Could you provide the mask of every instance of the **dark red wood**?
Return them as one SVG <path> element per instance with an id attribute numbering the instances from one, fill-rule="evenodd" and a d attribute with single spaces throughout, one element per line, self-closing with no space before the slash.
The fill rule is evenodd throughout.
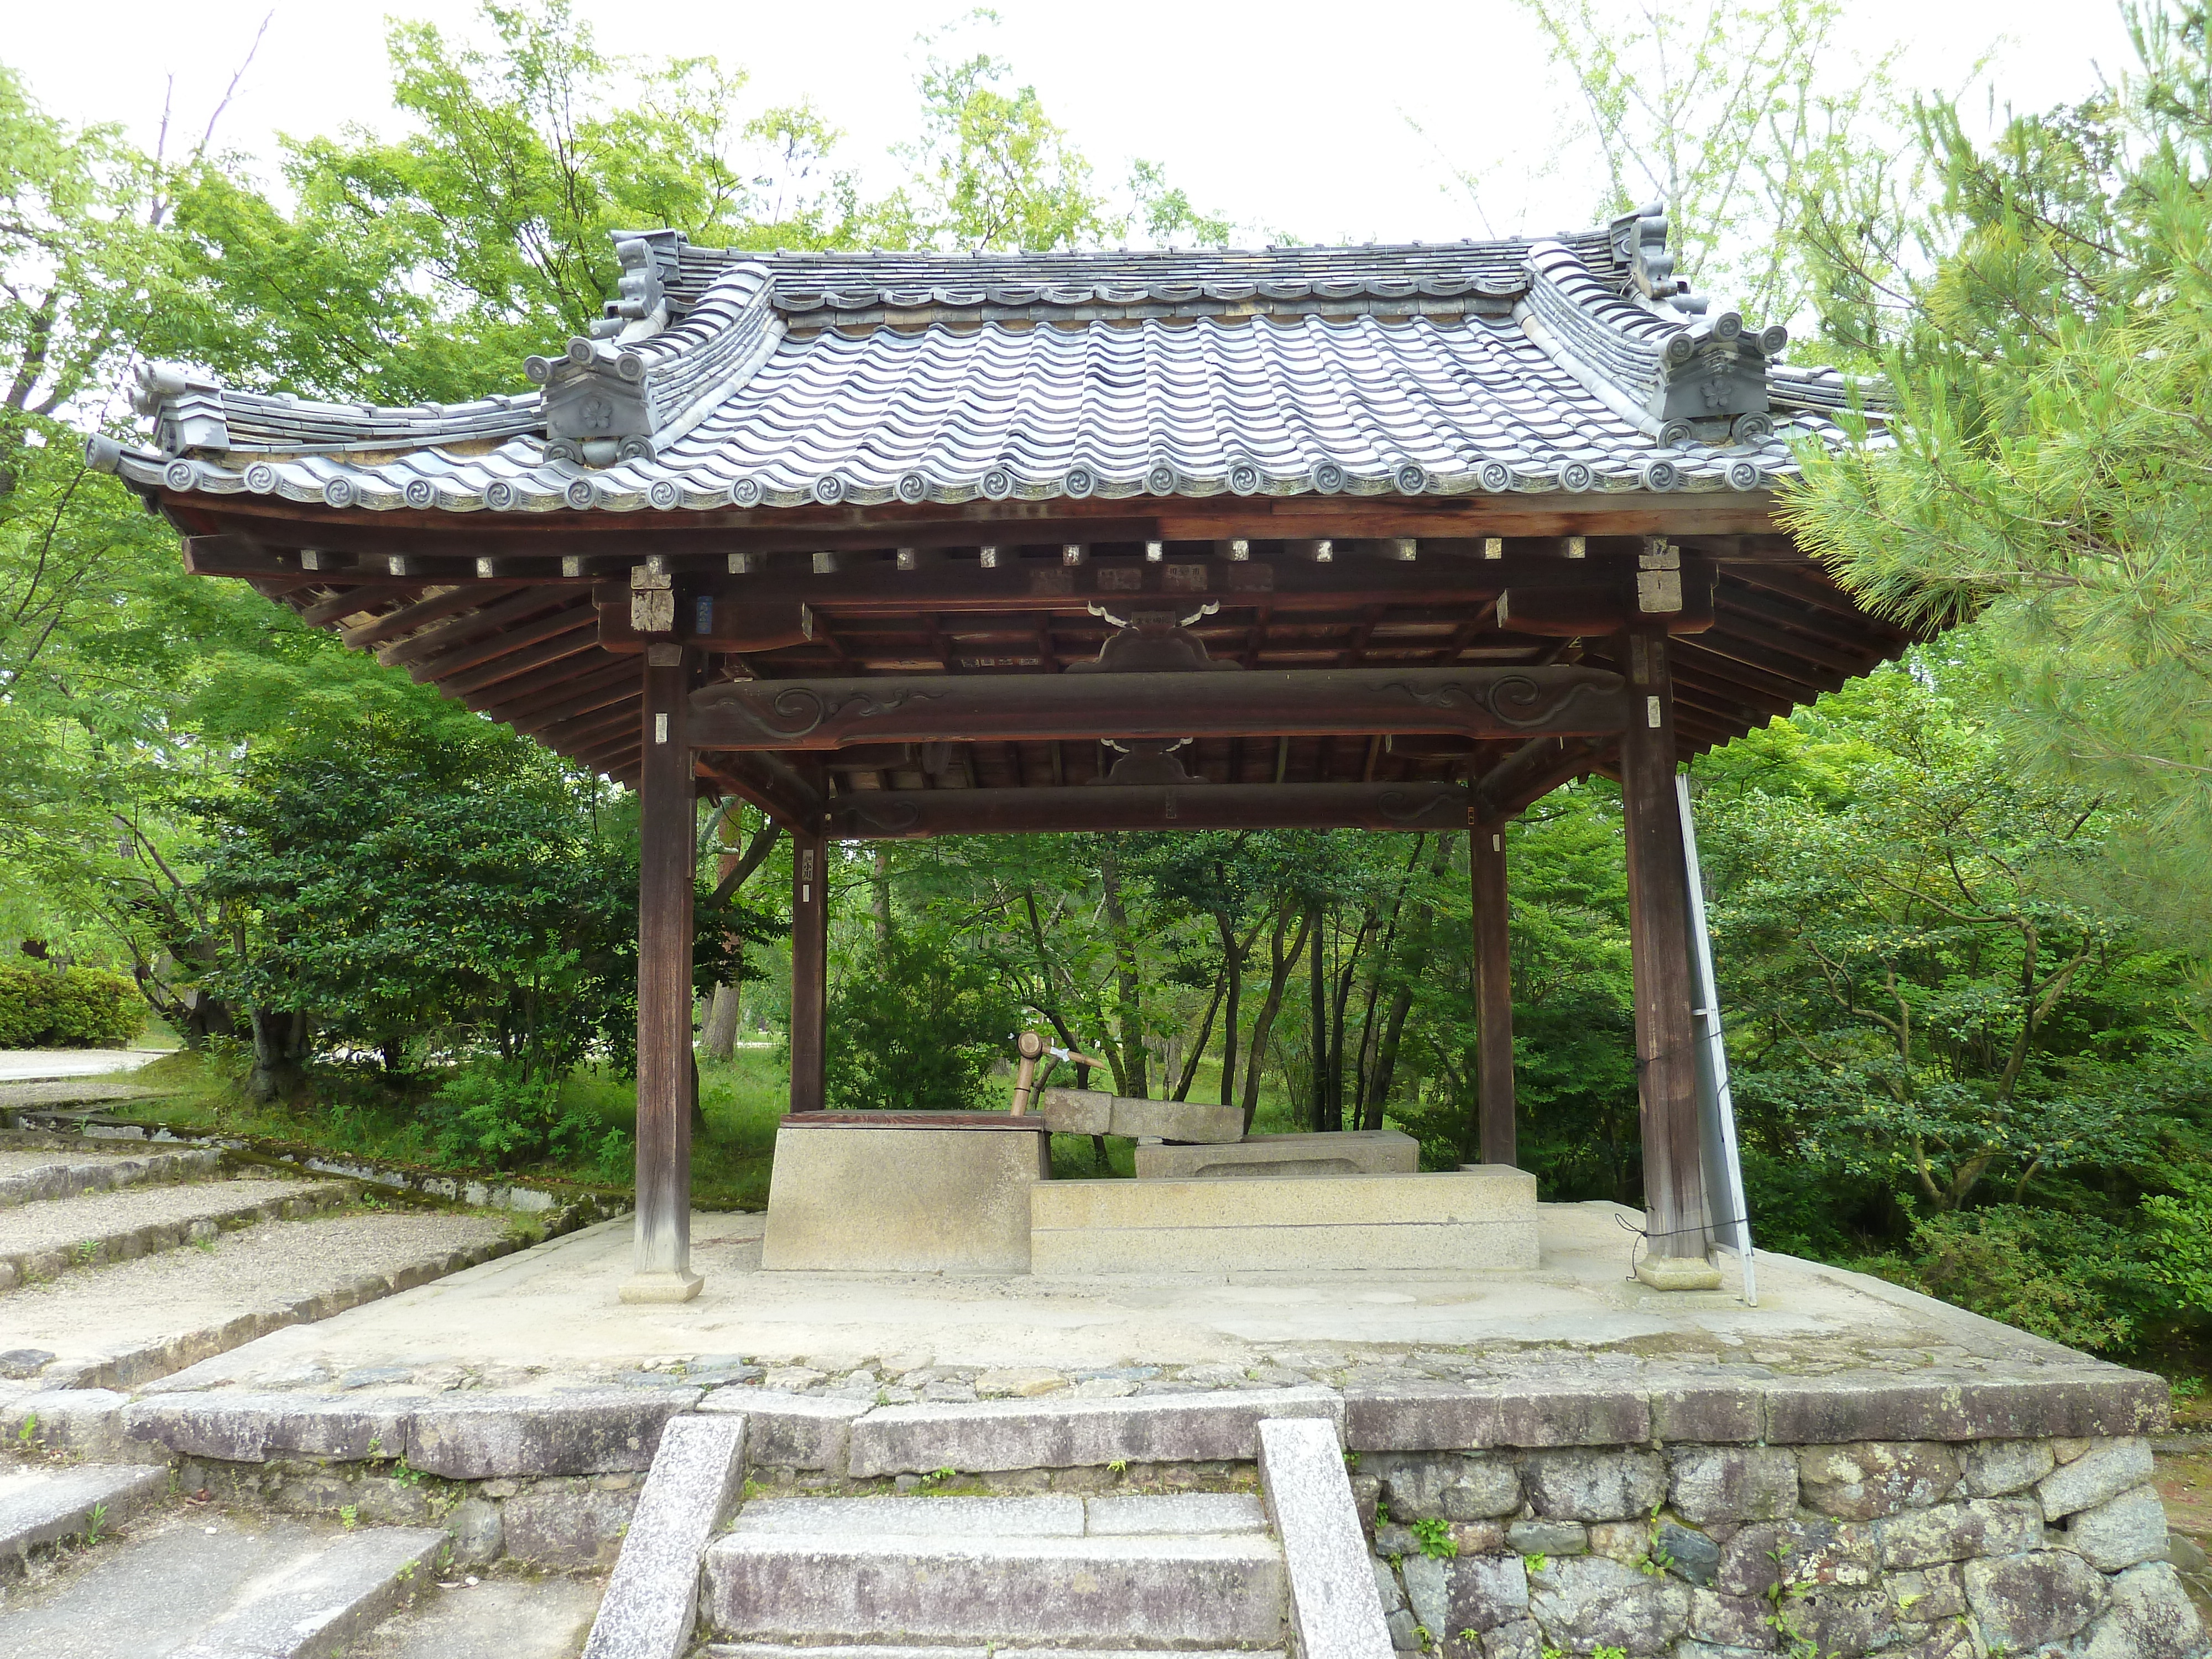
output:
<path id="1" fill-rule="evenodd" d="M 1470 793 L 1462 786 L 1444 782 L 1293 784 L 1195 784 L 1058 787 L 866 790 L 832 798 L 826 809 L 830 833 L 842 839 L 911 839 L 940 835 L 1072 831 L 1230 830 L 1249 828 L 1342 828 L 1422 831 L 1459 829 L 1468 823 Z M 711 755 L 709 765 L 726 756 Z"/>
<path id="2" fill-rule="evenodd" d="M 1622 728 L 1627 711 L 1617 675 L 1580 667 L 1406 669 L 890 677 L 866 679 L 748 681 L 708 686 L 693 697 L 692 740 L 703 749 L 833 750 L 848 743 L 1176 738 L 1193 735 L 1355 736 L 1403 732 L 1489 737 L 1612 733 Z"/>
<path id="3" fill-rule="evenodd" d="M 688 653 L 669 665 L 645 667 L 641 729 L 642 758 L 639 775 L 641 875 L 639 909 L 635 1273 L 639 1279 L 676 1284 L 690 1277 L 690 1117 L 692 1082 L 692 958 L 695 860 L 694 791 L 685 727 L 691 666 Z"/>
<path id="4" fill-rule="evenodd" d="M 823 1047 L 826 991 L 827 896 L 827 843 L 820 834 L 792 833 L 793 866 L 790 1024 L 790 1110 L 794 1113 L 819 1112 L 824 1104 Z"/>
<path id="5" fill-rule="evenodd" d="M 1656 1256 L 1704 1257 L 1709 1244 L 1709 1224 L 1697 1112 L 1685 851 L 1674 786 L 1675 741 L 1665 635 L 1655 634 L 1624 639 L 1619 648 L 1638 707 L 1621 742 L 1620 777 L 1625 805 L 1630 930 L 1649 1250 Z"/>
<path id="6" fill-rule="evenodd" d="M 1503 823 L 1476 826 L 1470 837 L 1478 1079 L 1478 1122 L 1480 1158 L 1484 1164 L 1513 1164 L 1516 1156 L 1516 1103 L 1509 921 L 1509 895 Z"/>

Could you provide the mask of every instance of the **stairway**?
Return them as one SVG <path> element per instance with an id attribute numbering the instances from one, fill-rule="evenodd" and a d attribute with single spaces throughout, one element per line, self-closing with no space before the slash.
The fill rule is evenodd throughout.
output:
<path id="1" fill-rule="evenodd" d="M 138 1386 L 301 1318 L 317 1318 L 438 1276 L 504 1249 L 505 1222 L 494 1217 L 420 1208 L 359 1206 L 360 1184 L 227 1161 L 216 1148 L 158 1148 L 47 1133 L 0 1132 L 0 1378 L 50 1389 Z"/>
<path id="2" fill-rule="evenodd" d="M 933 1659 L 1032 1647 L 1218 1651 L 1282 1649 L 1288 1590 L 1283 1554 L 1256 1497 L 1229 1493 L 1120 1497 L 786 1498 L 750 1501 L 706 1553 L 702 1624 L 724 1642 L 708 1651 L 735 1659 L 819 1659 L 823 1643 L 864 1644 L 879 1659 L 927 1651 Z"/>
<path id="3" fill-rule="evenodd" d="M 437 1528 L 315 1527 L 296 1521 L 197 1510 L 169 1494 L 167 1469 L 92 1465 L 56 1469 L 27 1468 L 0 1474 L 0 1567 L 20 1582 L 0 1592 L 0 1653 L 41 1656 L 41 1659 L 137 1659 L 161 1654 L 180 1659 L 317 1659 L 337 1652 L 429 1584 L 447 1538 Z"/>

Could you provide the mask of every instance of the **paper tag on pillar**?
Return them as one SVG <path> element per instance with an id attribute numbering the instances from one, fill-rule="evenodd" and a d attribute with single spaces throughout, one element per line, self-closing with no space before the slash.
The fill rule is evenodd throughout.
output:
<path id="1" fill-rule="evenodd" d="M 675 631 L 675 596 L 672 591 L 665 589 L 634 590 L 631 595 L 631 622 L 633 629 L 639 634 L 667 634 Z"/>

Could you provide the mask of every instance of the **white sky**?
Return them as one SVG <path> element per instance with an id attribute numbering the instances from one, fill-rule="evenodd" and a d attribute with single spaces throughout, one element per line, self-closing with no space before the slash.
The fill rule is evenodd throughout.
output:
<path id="1" fill-rule="evenodd" d="M 997 0 L 1002 22 L 989 39 L 1110 180 L 1123 176 L 1131 155 L 1161 161 L 1200 209 L 1227 210 L 1243 225 L 1310 240 L 1449 240 L 1485 232 L 1449 167 L 1480 169 L 1491 226 L 1498 234 L 1586 225 L 1594 191 L 1544 169 L 1558 146 L 1557 94 L 1534 33 L 1511 0 L 1225 6 L 1202 0 Z M 763 7 L 705 0 L 574 0 L 606 52 L 713 56 L 748 70 L 760 106 L 810 97 L 848 136 L 841 158 L 879 185 L 892 176 L 882 152 L 914 129 L 915 33 L 962 14 L 960 0 L 846 0 Z M 20 70 L 50 112 L 75 120 L 122 120 L 149 143 L 168 76 L 175 77 L 175 128 L 195 139 L 272 0 L 198 0 L 191 7 L 114 0 L 86 10 L 18 1 L 0 35 L 0 59 Z M 1902 43 L 1901 84 L 1956 88 L 1992 47 L 2006 96 L 2018 107 L 2040 107 L 2089 91 L 2097 64 L 2115 71 L 2132 62 L 2116 4 L 1936 0 L 1846 0 L 1842 39 L 1867 59 Z M 303 136 L 361 121 L 392 131 L 382 32 L 386 8 L 275 0 L 269 33 L 225 118 L 218 144 L 267 156 L 277 131 Z M 387 10 L 472 31 L 474 5 L 402 0 Z"/>

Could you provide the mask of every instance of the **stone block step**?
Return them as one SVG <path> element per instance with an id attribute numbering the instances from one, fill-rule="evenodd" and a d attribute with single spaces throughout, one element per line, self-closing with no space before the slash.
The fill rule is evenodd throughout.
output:
<path id="1" fill-rule="evenodd" d="M 58 1146 L 36 1146 L 17 1140 L 0 1139 L 0 1209 L 83 1194 L 212 1176 L 220 1170 L 222 1153 L 216 1148 L 191 1148 L 131 1156 Z"/>
<path id="2" fill-rule="evenodd" d="M 749 1501 L 728 1529 L 732 1534 L 800 1534 L 814 1535 L 846 1532 L 874 1536 L 1001 1537 L 1164 1536 L 1194 1534 L 1264 1533 L 1267 1525 L 1260 1498 L 1243 1492 L 1083 1497 L 1066 1495 L 1020 1498 L 774 1498 Z"/>
<path id="3" fill-rule="evenodd" d="M 702 1650 L 712 1659 L 1160 1659 L 1162 1650 L 1005 1646 L 915 1646 L 905 1644 L 825 1645 L 793 1645 L 777 1643 L 738 1642 L 710 1644 Z M 1240 1647 L 1233 1649 L 1182 1649 L 1182 1652 L 1234 1652 L 1241 1659 L 1287 1659 L 1282 1649 L 1258 1650 Z"/>
<path id="4" fill-rule="evenodd" d="M 448 1540 L 441 1528 L 372 1528 L 341 1534 L 276 1577 L 262 1580 L 174 1659 L 291 1659 L 331 1654 L 430 1583 L 439 1553 Z"/>
<path id="5" fill-rule="evenodd" d="M 135 1506 L 167 1489 L 169 1473 L 165 1466 L 124 1465 L 84 1465 L 54 1469 L 31 1468 L 0 1473 L 0 1578 L 19 1575 L 30 1555 L 60 1541 L 115 1529 Z"/>
<path id="6" fill-rule="evenodd" d="M 174 1512 L 150 1516 L 116 1546 L 72 1561 L 0 1607 L 0 1654 L 41 1655 L 42 1659 L 117 1659 L 117 1656 L 163 1654 L 170 1659 L 318 1659 L 337 1654 L 430 1582 L 447 1534 L 436 1528 L 325 1529 L 281 1518 Z"/>
<path id="7" fill-rule="evenodd" d="M 324 1213 L 305 1220 L 282 1219 L 219 1233 L 208 1249 L 167 1250 L 88 1273 L 72 1273 L 0 1293 L 0 1348 L 9 1376 L 34 1377 L 41 1389 L 138 1388 L 284 1327 L 316 1321 L 523 1248 L 503 1218 L 459 1212 L 390 1209 L 365 1213 Z"/>
<path id="8" fill-rule="evenodd" d="M 486 1578 L 474 1583 L 441 1584 L 345 1647 L 344 1659 L 574 1659 L 583 1643 L 599 1599 L 600 1585 L 589 1579 L 549 1575 L 527 1578 Z"/>
<path id="9" fill-rule="evenodd" d="M 1224 1493 L 1231 1502 L 1194 1505 L 1182 1498 L 1098 1499 L 1097 1514 L 1075 1497 L 1028 1498 L 780 1499 L 751 1502 L 707 1552 L 704 1622 L 717 1637 L 760 1642 L 994 1644 L 1138 1649 L 1273 1646 L 1283 1641 L 1286 1588 L 1280 1548 L 1255 1522 L 1250 1499 Z M 1166 1530 L 1189 1522 L 1223 1528 L 1218 1531 Z"/>
<path id="10" fill-rule="evenodd" d="M 29 1280 L 54 1279 L 72 1269 L 104 1266 L 214 1239 L 219 1233 L 280 1218 L 301 1219 L 348 1201 L 356 1189 L 347 1182 L 252 1179 L 112 1189 L 31 1203 L 0 1214 L 0 1291 Z"/>

